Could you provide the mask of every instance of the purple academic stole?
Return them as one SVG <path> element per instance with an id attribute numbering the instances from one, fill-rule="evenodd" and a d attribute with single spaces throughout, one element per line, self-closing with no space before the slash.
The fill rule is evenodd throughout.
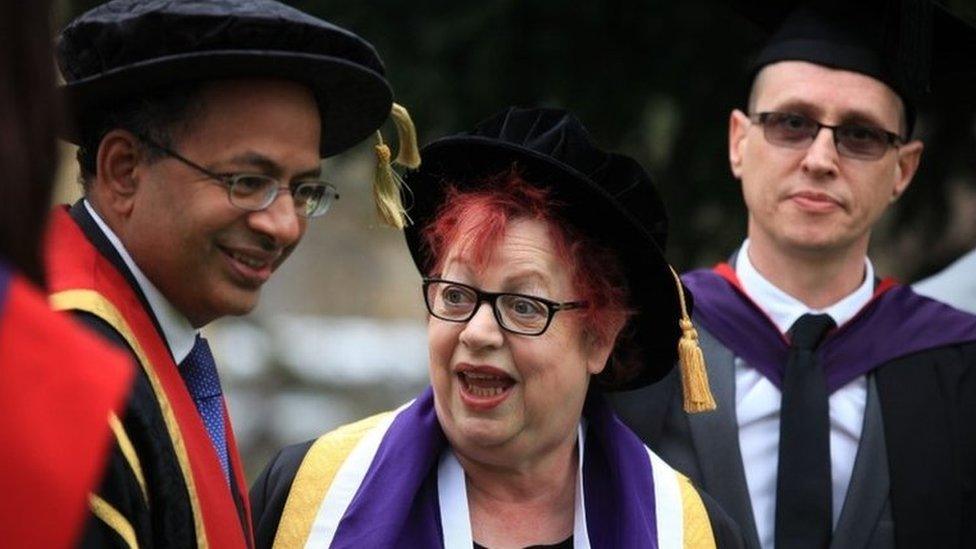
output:
<path id="1" fill-rule="evenodd" d="M 832 393 L 849 382 L 892 360 L 930 349 L 976 341 L 976 317 L 914 292 L 911 288 L 886 279 L 879 284 L 872 299 L 851 320 L 829 332 L 817 350 L 818 362 L 824 366 L 828 391 Z M 695 270 L 683 275 L 682 280 L 694 295 L 694 320 L 738 357 L 759 371 L 776 386 L 780 388 L 789 351 L 789 342 L 768 317 L 745 293 L 730 265 L 723 263 L 710 270 Z"/>
<path id="2" fill-rule="evenodd" d="M 439 458 L 447 442 L 435 415 L 432 392 L 429 388 L 395 418 L 379 447 L 362 483 L 337 528 L 331 547 L 440 547 L 443 541 L 437 496 L 436 473 Z M 591 547 L 657 547 L 657 532 L 653 480 L 648 451 L 636 436 L 616 418 L 599 393 L 591 391 L 583 410 L 588 423 L 583 470 L 587 526 Z"/>

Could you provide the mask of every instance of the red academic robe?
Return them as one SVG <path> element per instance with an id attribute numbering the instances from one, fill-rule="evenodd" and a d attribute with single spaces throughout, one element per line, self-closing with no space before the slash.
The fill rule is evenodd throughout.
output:
<path id="1" fill-rule="evenodd" d="M 98 505 L 88 494 L 101 480 L 111 440 L 110 423 L 116 424 L 131 384 L 133 368 L 128 356 L 107 344 L 66 316 L 52 311 L 42 293 L 0 261 L 0 442 L 0 545 L 12 547 L 70 547 L 78 540 L 89 505 Z"/>
<path id="2" fill-rule="evenodd" d="M 134 530 L 143 543 L 162 545 L 195 543 L 198 547 L 246 547 L 251 545 L 251 526 L 246 491 L 238 488 L 247 486 L 228 414 L 226 428 L 232 478 L 229 486 L 206 429 L 151 312 L 124 267 L 106 256 L 105 238 L 80 206 L 76 205 L 69 215 L 67 208 L 57 208 L 52 215 L 46 250 L 50 298 L 55 309 L 87 314 L 115 333 L 140 364 L 145 397 L 134 403 L 160 417 L 158 432 L 146 432 L 145 422 L 125 426 L 134 451 L 122 452 L 132 471 L 139 471 L 137 499 L 127 495 L 116 499 L 126 508 L 118 513 L 122 520 L 120 528 Z M 188 508 L 186 519 L 165 516 L 167 506 Z M 153 473 L 154 464 L 165 462 L 179 464 Z M 132 503 L 132 498 L 145 501 Z"/>

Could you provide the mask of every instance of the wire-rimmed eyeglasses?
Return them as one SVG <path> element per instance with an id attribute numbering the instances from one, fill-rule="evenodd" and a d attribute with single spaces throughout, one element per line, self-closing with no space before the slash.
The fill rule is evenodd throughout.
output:
<path id="1" fill-rule="evenodd" d="M 216 173 L 190 160 L 170 149 L 148 138 L 139 137 L 146 145 L 188 166 L 227 188 L 229 202 L 236 207 L 248 211 L 260 211 L 268 208 L 282 191 L 292 194 L 296 213 L 304 217 L 310 218 L 324 215 L 339 197 L 337 190 L 331 183 L 317 178 L 307 178 L 298 180 L 289 184 L 283 184 L 277 179 L 268 175 L 253 173 Z"/>

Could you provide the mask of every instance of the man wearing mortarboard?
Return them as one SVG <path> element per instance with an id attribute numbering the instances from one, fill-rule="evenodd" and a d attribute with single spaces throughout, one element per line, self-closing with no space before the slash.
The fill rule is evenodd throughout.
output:
<path id="1" fill-rule="evenodd" d="M 50 300 L 57 309 L 68 310 L 133 356 L 141 367 L 125 416 L 112 423 L 116 444 L 103 484 L 90 498 L 92 512 L 83 543 L 88 546 L 253 547 L 245 480 L 212 353 L 199 328 L 220 317 L 248 313 L 255 305 L 262 285 L 295 248 L 312 219 L 325 213 L 337 197 L 336 187 L 322 179 L 321 159 L 341 152 L 375 132 L 392 111 L 398 126 L 412 130 L 404 109 L 394 106 L 381 61 L 372 46 L 351 32 L 271 0 L 198 0 L 177 2 L 114 0 L 83 14 L 68 25 L 58 39 L 58 61 L 65 78 L 64 95 L 75 116 L 66 138 L 78 144 L 84 197 L 72 207 L 56 209 L 47 244 Z M 394 219 L 400 211 L 388 163 L 390 150 L 381 144 L 380 207 Z"/>
<path id="2" fill-rule="evenodd" d="M 976 31 L 928 0 L 871 2 L 743 2 L 741 10 L 774 33 L 755 63 L 748 108 L 732 111 L 729 121 L 729 158 L 733 174 L 741 183 L 748 214 L 748 237 L 731 259 L 711 270 L 692 271 L 682 278 L 695 295 L 695 319 L 717 410 L 693 415 L 681 410 L 681 382 L 676 376 L 617 402 L 624 419 L 673 466 L 691 476 L 737 520 L 750 547 L 976 547 L 976 318 L 876 275 L 867 253 L 871 230 L 883 212 L 906 190 L 920 162 L 923 146 L 913 135 L 916 107 L 927 87 L 949 83 L 953 71 L 971 72 L 976 63 Z"/>

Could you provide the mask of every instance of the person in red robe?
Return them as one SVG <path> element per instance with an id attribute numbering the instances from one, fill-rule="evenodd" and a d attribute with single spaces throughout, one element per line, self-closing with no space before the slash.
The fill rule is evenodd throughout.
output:
<path id="1" fill-rule="evenodd" d="M 321 178 L 321 159 L 338 153 L 371 136 L 390 115 L 405 125 L 406 112 L 394 106 L 382 63 L 371 44 L 348 31 L 273 0 L 168 2 L 113 0 L 76 17 L 59 35 L 56 59 L 66 79 L 62 90 L 73 112 L 65 138 L 77 145 L 84 197 L 73 206 L 56 209 L 45 249 L 50 299 L 56 309 L 69 311 L 139 362 L 134 390 L 108 472 L 98 492 L 107 506 L 96 511 L 83 540 L 87 546 L 123 546 L 132 538 L 139 546 L 190 547 L 244 547 L 253 545 L 245 478 L 213 355 L 199 330 L 218 317 L 246 314 L 256 305 L 262 286 L 293 251 L 315 218 L 325 213 L 338 195 L 335 187 Z"/>
<path id="2" fill-rule="evenodd" d="M 50 200 L 57 155 L 55 137 L 58 120 L 52 71 L 50 65 L 49 3 L 2 0 L 0 4 L 0 125 L 0 172 L 5 175 L 0 191 L 0 441 L 0 492 L 0 544 L 11 547 L 66 547 L 74 545 L 82 529 L 88 508 L 101 506 L 101 501 L 90 493 L 102 477 L 114 426 L 118 425 L 134 371 L 128 358 L 64 315 L 52 312 L 41 288 L 43 282 L 39 245 Z"/>

